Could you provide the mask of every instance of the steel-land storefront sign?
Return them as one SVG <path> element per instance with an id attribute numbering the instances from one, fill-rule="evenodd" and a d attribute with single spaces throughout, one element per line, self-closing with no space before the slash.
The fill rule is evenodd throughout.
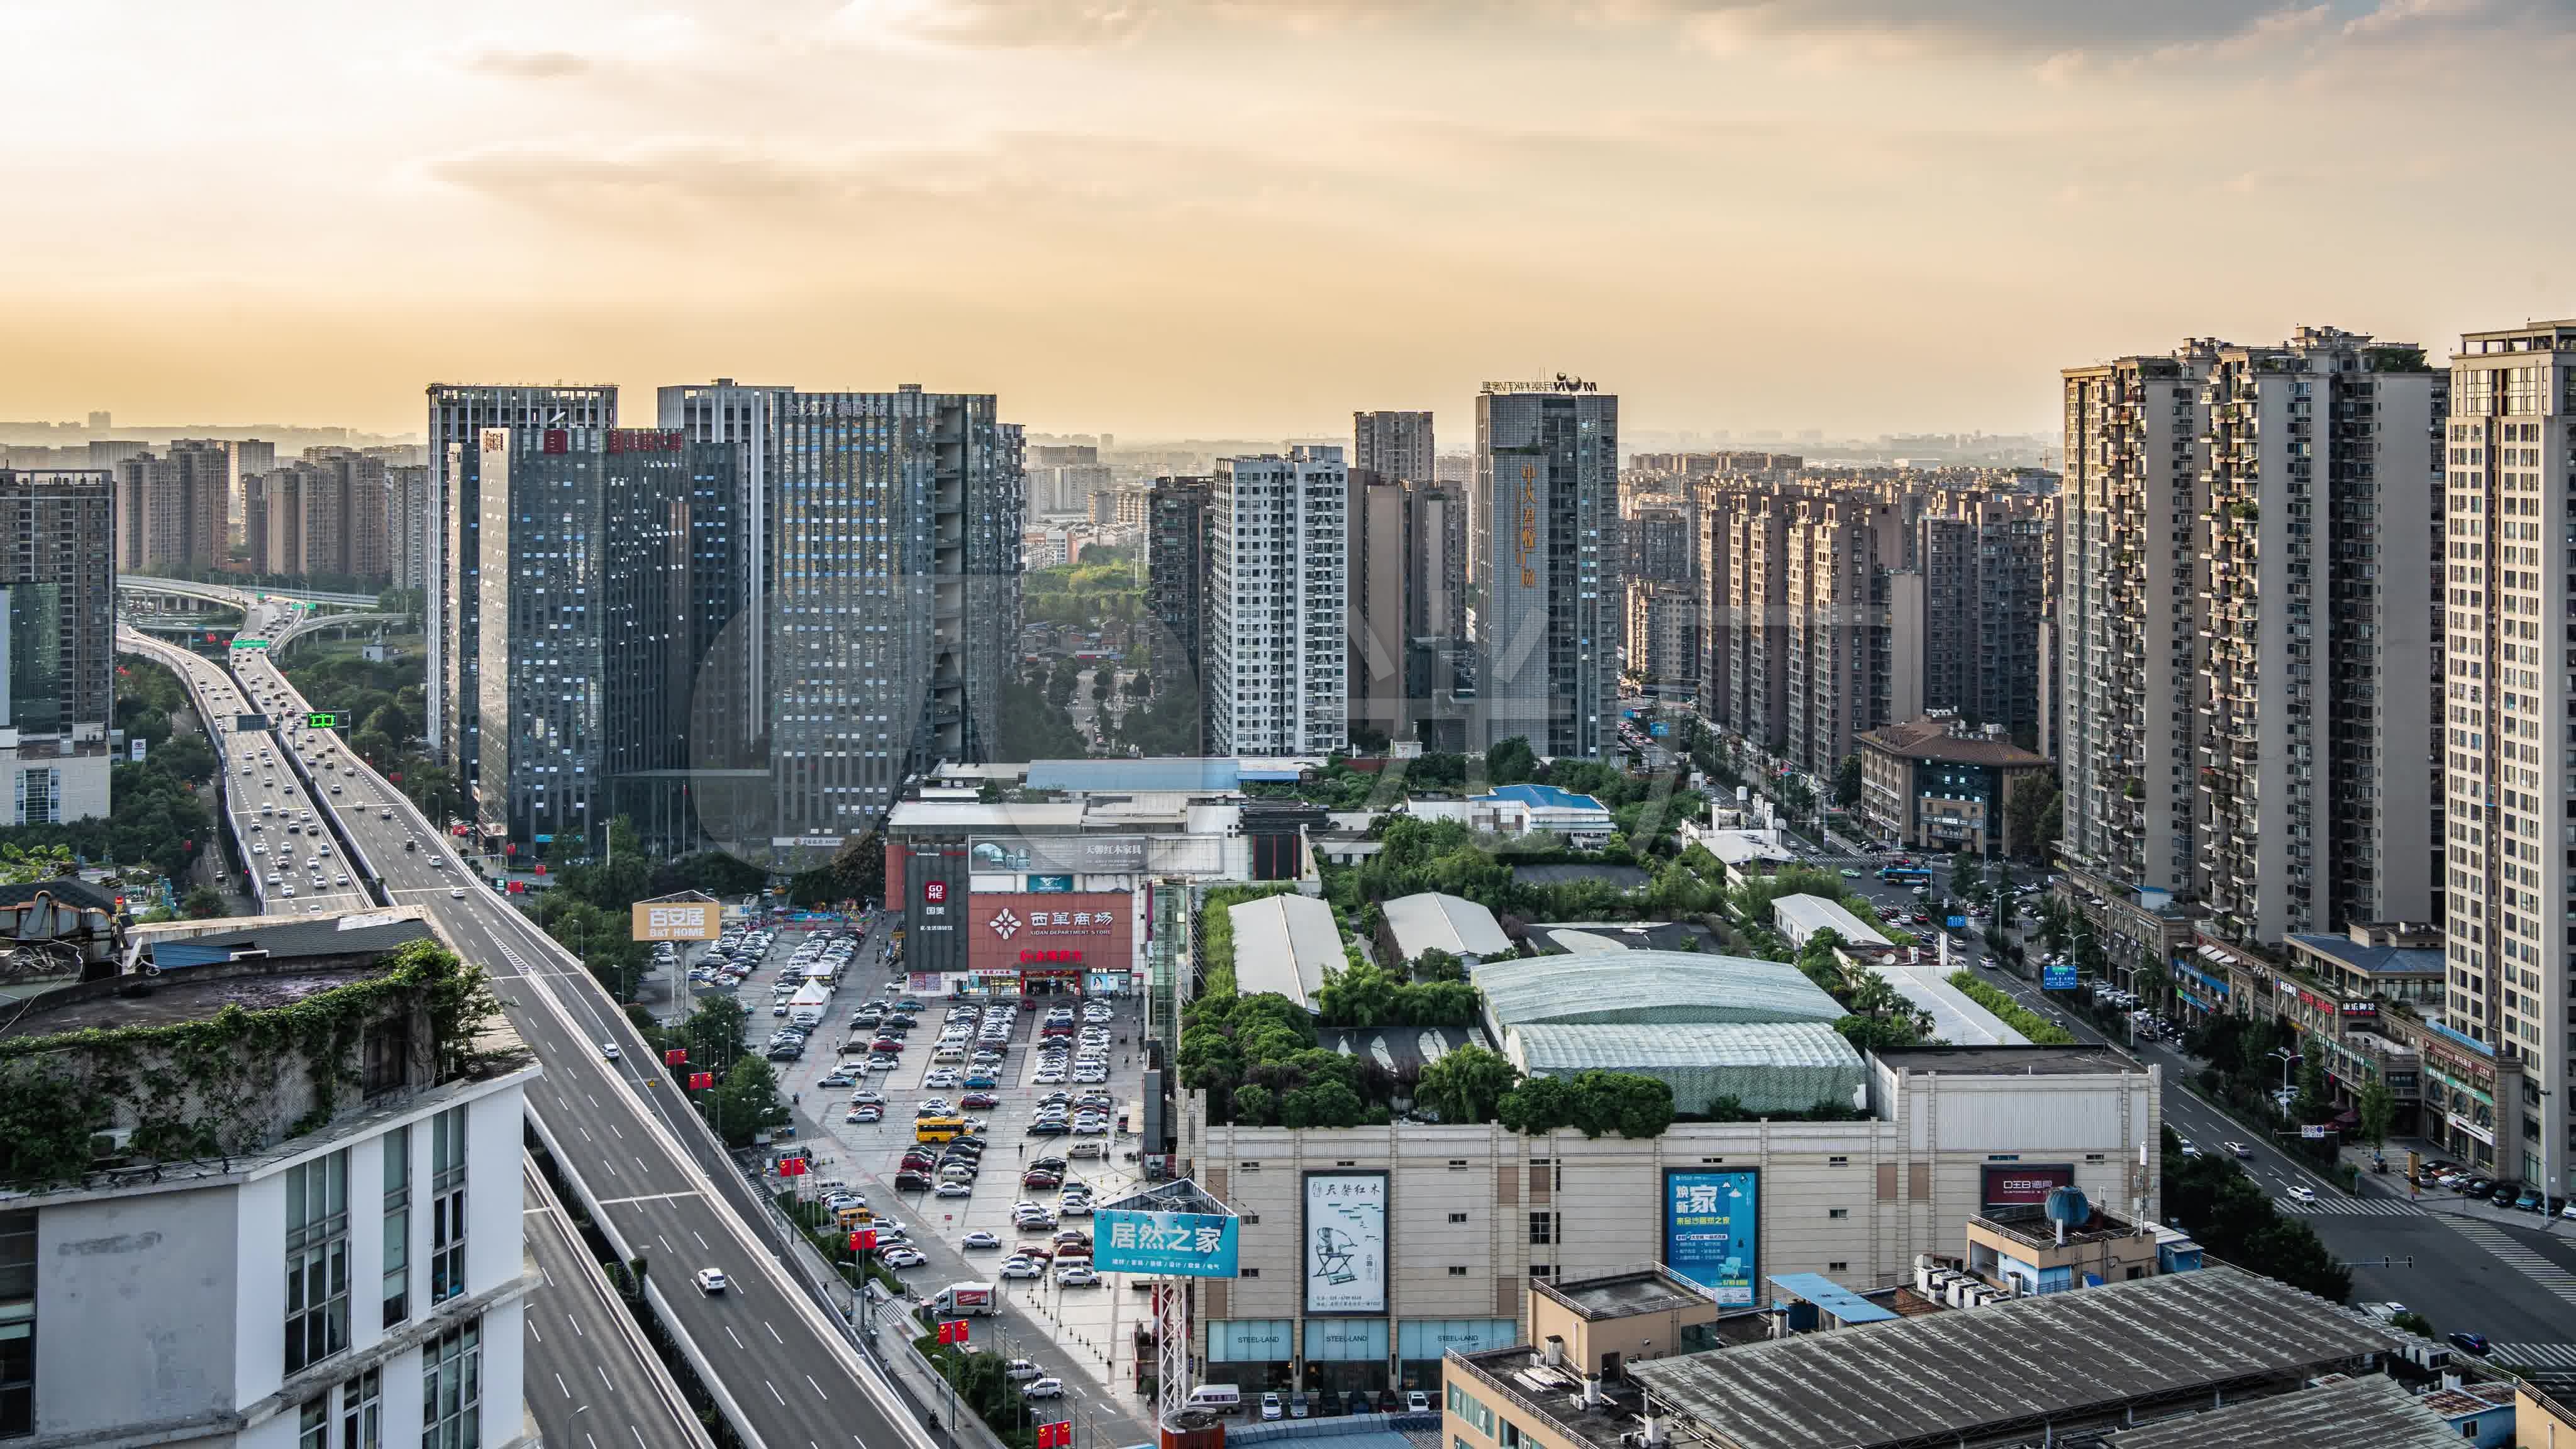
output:
<path id="1" fill-rule="evenodd" d="M 1438 1360 L 1451 1351 L 1467 1354 L 1508 1347 L 1523 1341 L 1517 1319 L 1402 1320 L 1398 1323 L 1396 1358 L 1403 1360 Z"/>
<path id="2" fill-rule="evenodd" d="M 1232 1215 L 1104 1208 L 1097 1210 L 1093 1230 L 1095 1242 L 1094 1265 L 1098 1270 L 1209 1278 L 1236 1277 L 1240 1230 Z"/>
<path id="3" fill-rule="evenodd" d="M 720 933 L 720 908 L 715 902 L 677 902 L 663 903 L 641 902 L 631 906 L 630 934 L 635 941 L 704 941 L 716 939 Z"/>
<path id="4" fill-rule="evenodd" d="M 1702 1286 L 1720 1306 L 1752 1306 L 1759 1272 L 1759 1183 L 1756 1169 L 1708 1170 L 1668 1169 L 1665 1174 L 1664 1259 L 1669 1270 Z"/>
<path id="5" fill-rule="evenodd" d="M 1066 835 L 1062 836 L 971 836 L 968 849 L 972 869 L 982 872 L 1045 873 L 1139 873 L 1146 868 L 1147 837 Z"/>
<path id="6" fill-rule="evenodd" d="M 1387 1302 L 1387 1200 L 1389 1173 L 1382 1171 L 1309 1171 L 1304 1178 L 1304 1311 L 1309 1315 L 1347 1315 L 1384 1314 Z"/>
<path id="7" fill-rule="evenodd" d="M 1281 1362 L 1292 1358 L 1294 1319 L 1235 1319 L 1208 1321 L 1208 1358 L 1210 1362 Z"/>
<path id="8" fill-rule="evenodd" d="M 2074 1169 L 2072 1164 L 1987 1163 L 1982 1168 L 1981 1202 L 1986 1209 L 2020 1206 L 2042 1206 L 2053 1188 L 2074 1185 Z"/>
<path id="9" fill-rule="evenodd" d="M 1092 969 L 1126 970 L 1131 967 L 1132 892 L 976 893 L 962 907 L 970 970 L 1079 974 Z"/>
<path id="10" fill-rule="evenodd" d="M 1314 1318 L 1304 1324 L 1304 1356 L 1311 1362 L 1382 1362 L 1389 1356 L 1388 1320 L 1378 1318 Z"/>

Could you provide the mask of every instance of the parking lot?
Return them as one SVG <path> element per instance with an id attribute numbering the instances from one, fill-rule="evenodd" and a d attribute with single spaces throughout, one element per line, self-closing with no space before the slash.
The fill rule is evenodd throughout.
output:
<path id="1" fill-rule="evenodd" d="M 777 1062 L 781 1086 L 794 1096 L 800 1135 L 821 1161 L 814 1182 L 842 1181 L 864 1197 L 879 1223 L 881 1252 L 921 1299 L 957 1282 L 992 1282 L 1001 1291 L 1000 1333 L 1007 1351 L 1067 1380 L 1066 1389 L 1087 1415 L 1141 1419 L 1133 1336 L 1150 1306 L 1131 1278 L 1088 1274 L 1089 1204 L 1109 1202 L 1141 1185 L 1132 1129 L 1140 1112 L 1139 1003 L 1074 995 L 954 999 L 911 996 L 879 923 L 858 944 L 801 1057 Z M 781 930 L 740 993 L 753 1018 L 755 1045 L 768 1039 L 760 1024 L 794 970 L 791 958 L 808 933 Z M 933 1138 L 962 1128 L 966 1143 L 921 1141 L 925 1121 Z M 1046 1047 L 1061 1041 L 1060 1066 Z"/>

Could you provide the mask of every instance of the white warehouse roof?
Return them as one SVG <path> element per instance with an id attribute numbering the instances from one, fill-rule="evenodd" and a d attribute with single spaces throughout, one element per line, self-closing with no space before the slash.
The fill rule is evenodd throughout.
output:
<path id="1" fill-rule="evenodd" d="M 1399 956 L 1409 963 L 1427 950 L 1438 949 L 1457 955 L 1487 959 L 1513 955 L 1516 949 L 1489 908 L 1454 895 L 1424 892 L 1383 902 L 1381 910 Z"/>
<path id="2" fill-rule="evenodd" d="M 1228 909 L 1234 940 L 1236 985 L 1239 994 L 1277 993 L 1312 1011 L 1328 971 L 1339 970 L 1346 964 L 1340 933 L 1330 906 L 1319 899 L 1296 894 L 1282 894 L 1235 905 Z"/>
<path id="3" fill-rule="evenodd" d="M 1858 947 L 1890 947 L 1893 943 L 1834 899 L 1808 894 L 1779 896 L 1772 903 L 1774 925 L 1793 946 L 1801 946 L 1818 931 L 1834 930 L 1846 945 Z"/>

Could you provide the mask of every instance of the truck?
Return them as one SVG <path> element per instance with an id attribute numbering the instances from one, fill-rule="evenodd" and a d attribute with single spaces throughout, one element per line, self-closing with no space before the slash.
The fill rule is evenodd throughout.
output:
<path id="1" fill-rule="evenodd" d="M 809 1027 L 819 1024 L 831 995 L 830 987 L 814 982 L 795 992 L 788 1002 L 788 1019 L 795 1025 Z"/>
<path id="2" fill-rule="evenodd" d="M 998 1294 L 995 1285 L 989 1282 L 958 1282 L 947 1286 L 929 1299 L 927 1305 L 933 1312 L 942 1315 L 975 1316 L 990 1316 L 997 1312 Z"/>

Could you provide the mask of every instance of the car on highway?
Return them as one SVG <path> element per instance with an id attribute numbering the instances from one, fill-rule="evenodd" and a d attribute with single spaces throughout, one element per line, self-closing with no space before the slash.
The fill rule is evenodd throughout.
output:
<path id="1" fill-rule="evenodd" d="M 2314 1189 L 2302 1184 L 2292 1186 L 2289 1190 L 2289 1196 L 2292 1200 L 2304 1203 L 2314 1203 L 2318 1201 L 2318 1196 Z"/>
<path id="2" fill-rule="evenodd" d="M 2454 1331 L 2447 1335 L 2448 1342 L 2463 1351 L 2480 1356 L 2486 1356 L 2490 1351 L 2490 1341 L 2483 1335 L 2462 1331 Z"/>
<path id="3" fill-rule="evenodd" d="M 725 1292 L 729 1286 L 726 1276 L 721 1270 L 714 1268 L 702 1268 L 693 1274 L 693 1281 L 702 1294 L 709 1295 Z"/>
<path id="4" fill-rule="evenodd" d="M 2246 1144 L 2240 1141 L 2230 1140 L 2225 1144 L 2230 1153 L 2238 1159 L 2251 1159 L 2254 1155 L 2252 1149 Z"/>

